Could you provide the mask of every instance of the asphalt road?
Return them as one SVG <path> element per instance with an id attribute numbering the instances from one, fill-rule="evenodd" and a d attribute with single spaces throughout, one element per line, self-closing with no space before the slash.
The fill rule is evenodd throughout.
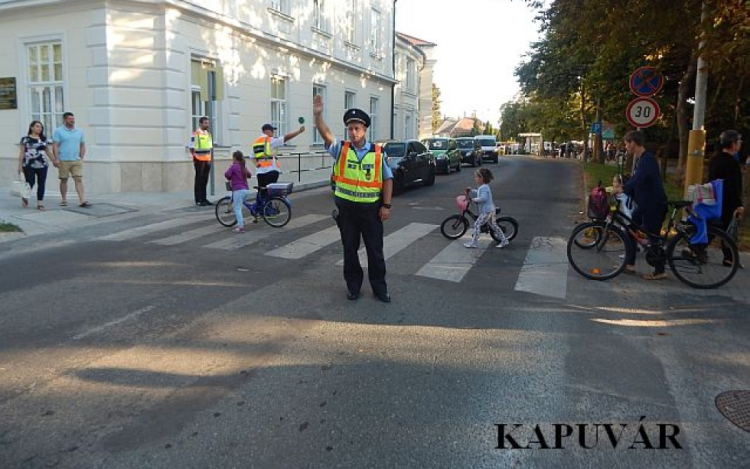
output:
<path id="1" fill-rule="evenodd" d="M 387 244 L 404 248 L 387 260 L 391 304 L 377 302 L 366 286 L 359 301 L 348 302 L 340 268 L 341 244 L 331 237 L 333 199 L 326 188 L 293 195 L 294 222 L 283 229 L 251 224 L 243 236 L 220 227 L 209 210 L 193 208 L 105 223 L 48 237 L 37 236 L 1 245 L 0 253 L 0 467 L 129 468 L 277 468 L 720 467 L 750 467 L 750 436 L 722 416 L 713 404 L 717 393 L 750 387 L 750 319 L 747 298 L 748 273 L 742 271 L 727 288 L 706 292 L 694 291 L 673 279 L 654 284 L 626 275 L 608 282 L 590 282 L 568 269 L 564 257 L 564 240 L 580 218 L 580 168 L 571 161 L 510 157 L 488 166 L 497 175 L 492 187 L 497 204 L 522 224 L 518 238 L 506 249 L 479 249 L 469 259 L 460 245 L 441 236 L 438 224 L 455 210 L 454 198 L 472 181 L 470 168 L 437 179 L 435 186 L 415 188 L 394 199 L 393 217 L 386 224 Z"/>

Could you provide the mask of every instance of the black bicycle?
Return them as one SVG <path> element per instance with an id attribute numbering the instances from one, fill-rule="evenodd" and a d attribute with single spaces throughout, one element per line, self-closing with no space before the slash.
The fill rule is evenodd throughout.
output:
<path id="1" fill-rule="evenodd" d="M 685 219 L 675 223 L 678 210 L 691 208 L 692 203 L 688 201 L 667 202 L 672 208 L 666 227 L 659 234 L 648 232 L 619 210 L 619 204 L 612 202 L 606 219 L 582 223 L 574 229 L 567 243 L 567 257 L 572 267 L 581 275 L 591 280 L 607 280 L 615 277 L 625 270 L 627 258 L 638 245 L 644 250 L 647 263 L 652 266 L 665 262 L 677 278 L 691 287 L 705 289 L 717 288 L 731 280 L 736 273 L 739 265 L 739 253 L 735 242 L 719 227 L 708 225 L 707 243 L 694 243 L 690 242 L 699 228 Z"/>
<path id="2" fill-rule="evenodd" d="M 460 213 L 452 215 L 445 219 L 441 225 L 441 232 L 447 239 L 457 239 L 463 236 L 467 231 L 469 227 L 479 216 L 470 210 L 470 206 L 472 202 L 470 198 L 465 196 L 458 196 L 456 199 Z M 499 217 L 502 209 L 496 208 L 495 212 L 496 216 L 495 220 L 498 226 L 503 232 L 506 238 L 510 243 L 517 235 L 519 226 L 518 222 L 513 218 L 508 216 Z M 481 234 L 489 232 L 492 238 L 497 242 L 502 242 L 492 230 L 488 222 L 485 222 L 480 229 Z"/>

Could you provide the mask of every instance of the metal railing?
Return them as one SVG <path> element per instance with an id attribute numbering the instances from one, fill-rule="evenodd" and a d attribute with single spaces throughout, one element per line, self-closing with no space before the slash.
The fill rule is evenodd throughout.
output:
<path id="1" fill-rule="evenodd" d="M 286 154 L 281 154 L 277 156 L 282 169 L 286 172 L 291 173 L 297 173 L 298 178 L 298 182 L 301 182 L 302 173 L 327 169 L 331 169 L 333 165 L 333 160 L 328 152 L 324 150 L 319 151 L 297 152 L 290 152 Z M 295 160 L 296 158 L 296 170 L 286 170 L 288 164 Z"/>

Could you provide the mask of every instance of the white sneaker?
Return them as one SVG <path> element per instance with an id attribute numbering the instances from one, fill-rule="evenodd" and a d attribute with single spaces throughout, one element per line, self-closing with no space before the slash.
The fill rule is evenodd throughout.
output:
<path id="1" fill-rule="evenodd" d="M 478 245 L 473 243 L 464 243 L 463 246 L 467 248 L 474 249 L 478 248 Z"/>
<path id="2" fill-rule="evenodd" d="M 509 241 L 506 239 L 500 243 L 495 247 L 501 249 L 509 245 Z"/>

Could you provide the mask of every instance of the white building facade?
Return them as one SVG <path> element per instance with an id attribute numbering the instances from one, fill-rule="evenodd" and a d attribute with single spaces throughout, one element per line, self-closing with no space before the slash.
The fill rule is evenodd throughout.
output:
<path id="1" fill-rule="evenodd" d="M 84 131 L 88 148 L 84 176 L 87 192 L 154 191 L 186 190 L 192 187 L 193 169 L 186 145 L 200 115 L 209 115 L 216 146 L 217 171 L 235 148 L 247 153 L 264 122 L 278 126 L 277 136 L 298 128 L 303 118 L 307 131 L 294 139 L 284 151 L 302 153 L 322 149 L 322 140 L 312 125 L 312 95 L 321 93 L 326 101 L 325 117 L 339 137 L 345 137 L 341 117 L 346 108 L 358 107 L 372 114 L 371 139 L 380 140 L 390 138 L 394 90 L 394 0 L 0 0 L 0 84 L 15 81 L 15 105 L 0 109 L 0 177 L 10 180 L 16 176 L 18 144 L 32 120 L 41 120 L 50 139 L 66 110 L 75 113 L 78 127 Z M 50 171 L 50 185 L 58 177 L 55 169 Z"/>
<path id="2" fill-rule="evenodd" d="M 433 57 L 435 44 L 401 33 L 397 32 L 395 44 L 395 65 L 397 85 L 395 89 L 393 121 L 394 125 L 394 137 L 398 139 L 422 139 L 432 137 L 432 91 L 434 66 L 436 62 Z"/>

